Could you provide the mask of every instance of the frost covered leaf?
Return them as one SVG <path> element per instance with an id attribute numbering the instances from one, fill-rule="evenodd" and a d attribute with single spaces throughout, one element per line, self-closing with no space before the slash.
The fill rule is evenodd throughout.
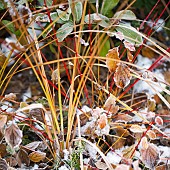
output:
<path id="1" fill-rule="evenodd" d="M 57 35 L 58 42 L 62 42 L 73 30 L 73 23 L 72 22 L 68 22 L 64 24 L 57 30 L 57 32 L 56 37 Z"/>
<path id="2" fill-rule="evenodd" d="M 114 16 L 113 17 L 113 18 L 118 19 L 131 20 L 136 20 L 136 17 L 134 13 L 130 10 L 122 10 L 117 12 L 116 12 Z"/>
<path id="3" fill-rule="evenodd" d="M 82 2 L 75 2 L 74 10 L 73 11 L 75 16 L 76 22 L 79 22 L 82 16 L 82 8 L 83 10 Z"/>
<path id="4" fill-rule="evenodd" d="M 119 0 L 105 0 L 104 2 L 103 0 L 102 9 L 101 13 L 104 15 L 109 15 L 109 14 L 112 10 L 119 2 Z"/>
<path id="5" fill-rule="evenodd" d="M 12 123 L 12 124 L 5 129 L 5 134 L 4 134 L 6 142 L 13 147 L 20 145 L 21 141 L 22 143 L 22 139 L 23 135 L 22 132 L 17 125 L 17 124 Z"/>
<path id="6" fill-rule="evenodd" d="M 142 42 L 142 36 L 138 34 L 138 32 L 135 28 L 130 26 L 131 25 L 124 24 L 120 23 L 122 24 L 118 24 L 120 25 L 116 27 L 116 30 L 122 33 L 123 33 L 125 40 L 133 44 L 138 46 L 142 44 L 143 40 Z"/>
<path id="7" fill-rule="evenodd" d="M 129 50 L 127 48 L 127 57 L 129 62 L 131 62 L 133 60 L 133 56 Z"/>
<path id="8" fill-rule="evenodd" d="M 147 134 L 148 137 L 152 140 L 156 139 L 156 135 L 154 131 L 152 130 L 148 130 L 146 134 Z"/>
<path id="9" fill-rule="evenodd" d="M 125 123 L 129 122 L 133 120 L 133 117 L 128 114 L 118 114 L 114 120 L 117 122 L 125 122 Z"/>
<path id="10" fill-rule="evenodd" d="M 141 139 L 141 143 L 142 149 L 147 149 L 149 145 L 147 138 L 145 136 Z"/>
<path id="11" fill-rule="evenodd" d="M 21 166 L 22 164 L 26 164 L 28 167 L 30 164 L 30 160 L 28 156 L 28 154 L 25 150 L 21 149 L 20 149 L 18 153 L 16 158 L 18 162 L 18 165 Z"/>
<path id="12" fill-rule="evenodd" d="M 135 124 L 130 127 L 130 131 L 132 131 L 134 133 L 142 133 L 147 130 L 138 125 Z"/>
<path id="13" fill-rule="evenodd" d="M 85 23 L 89 24 L 93 24 L 97 23 L 101 26 L 105 28 L 110 26 L 110 22 L 109 18 L 106 17 L 106 16 L 99 14 L 98 15 L 95 13 L 91 14 L 89 16 L 89 14 L 85 16 L 84 21 Z"/>
<path id="14" fill-rule="evenodd" d="M 98 169 L 107 170 L 108 167 L 107 166 L 104 162 L 99 161 L 98 160 L 95 164 Z"/>
<path id="15" fill-rule="evenodd" d="M 57 83 L 58 81 L 58 69 L 56 69 L 52 72 L 51 79 L 51 80 Z"/>
<path id="16" fill-rule="evenodd" d="M 5 95 L 5 99 L 11 100 L 15 100 L 17 98 L 16 95 L 17 94 L 11 93 Z"/>
<path id="17" fill-rule="evenodd" d="M 56 10 L 59 17 L 61 19 L 64 21 L 68 21 L 71 13 L 71 9 L 69 8 L 65 11 L 58 9 Z"/>
<path id="18" fill-rule="evenodd" d="M 116 105 L 115 98 L 114 100 L 113 96 L 110 95 L 108 99 L 106 101 L 104 105 L 104 109 L 114 114 L 116 114 L 118 112 L 119 108 L 119 106 L 114 106 Z"/>
<path id="19" fill-rule="evenodd" d="M 117 87 L 121 88 L 125 88 L 130 82 L 132 75 L 131 77 L 130 71 L 128 66 L 122 63 L 119 63 L 117 68 L 116 69 L 115 73 L 114 74 L 114 80 Z"/>
<path id="20" fill-rule="evenodd" d="M 130 166 L 129 165 L 121 164 L 119 165 L 117 165 L 115 169 L 116 170 L 129 170 L 130 168 Z"/>
<path id="21" fill-rule="evenodd" d="M 29 156 L 30 160 L 34 162 L 39 162 L 44 159 L 45 159 L 46 155 L 46 153 L 38 151 L 36 151 L 29 154 Z"/>
<path id="22" fill-rule="evenodd" d="M 8 170 L 8 165 L 6 161 L 6 160 L 0 158 L 0 170 Z"/>
<path id="23" fill-rule="evenodd" d="M 159 152 L 157 148 L 154 144 L 149 144 L 148 148 L 146 149 L 141 149 L 140 154 L 141 152 L 142 161 L 146 167 L 151 168 L 149 169 L 154 169 L 155 165 L 156 165 L 158 160 L 159 160 Z"/>
<path id="24" fill-rule="evenodd" d="M 122 42 L 124 43 L 125 48 L 126 48 L 131 51 L 135 51 L 135 49 L 134 44 L 131 43 L 127 41 Z"/>
<path id="25" fill-rule="evenodd" d="M 123 155 L 123 157 L 128 159 L 132 157 L 132 153 L 134 155 L 135 154 L 134 149 L 135 151 L 135 145 L 133 145 L 127 148 L 122 151 Z"/>
<path id="26" fill-rule="evenodd" d="M 31 150 L 35 150 L 40 144 L 42 142 L 36 141 L 34 142 L 32 142 L 24 146 L 26 148 Z"/>
<path id="27" fill-rule="evenodd" d="M 159 126 L 163 126 L 163 119 L 159 116 L 158 115 L 155 119 L 155 123 Z"/>
<path id="28" fill-rule="evenodd" d="M 118 62 L 120 60 L 119 56 L 118 47 L 116 47 L 114 48 L 109 50 L 107 55 L 106 56 L 106 65 L 110 72 L 115 72 L 115 71 L 117 67 Z M 118 61 L 113 61 L 113 59 L 118 60 Z"/>
<path id="29" fill-rule="evenodd" d="M 5 115 L 1 115 L 0 113 L 0 130 L 3 128 L 7 121 L 7 116 Z"/>
<path id="30" fill-rule="evenodd" d="M 107 118 L 106 114 L 105 113 L 99 116 L 101 117 L 98 119 L 98 125 L 100 128 L 101 129 L 102 129 L 106 126 L 108 121 Z"/>

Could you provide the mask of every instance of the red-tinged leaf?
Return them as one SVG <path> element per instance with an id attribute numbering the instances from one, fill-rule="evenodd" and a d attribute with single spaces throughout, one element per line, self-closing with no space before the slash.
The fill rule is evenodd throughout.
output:
<path id="1" fill-rule="evenodd" d="M 158 115 L 155 119 L 155 123 L 159 126 L 162 126 L 163 124 L 163 119 L 159 116 Z"/>
<path id="2" fill-rule="evenodd" d="M 122 63 L 119 63 L 117 69 L 116 67 L 116 71 L 114 75 L 114 80 L 117 87 L 121 88 L 125 88 L 130 82 L 132 76 L 131 76 L 130 72 L 129 67 Z"/>
<path id="3" fill-rule="evenodd" d="M 159 160 L 159 152 L 157 148 L 154 144 L 149 144 L 147 149 L 141 149 L 140 154 L 141 152 L 142 161 L 146 167 L 151 168 L 149 169 L 154 169 L 155 165 L 156 165 L 158 160 Z"/>
<path id="4" fill-rule="evenodd" d="M 118 112 L 119 108 L 119 106 L 116 106 L 116 103 L 114 98 L 112 98 L 114 97 L 110 95 L 108 99 L 106 101 L 104 105 L 104 109 L 108 111 L 114 113 L 112 114 L 116 114 Z"/>
<path id="5" fill-rule="evenodd" d="M 138 125 L 135 124 L 130 127 L 130 131 L 132 131 L 134 133 L 142 133 L 147 130 Z"/>
<path id="6" fill-rule="evenodd" d="M 7 121 L 7 116 L 5 115 L 0 115 L 0 129 L 2 129 L 6 123 Z"/>
<path id="7" fill-rule="evenodd" d="M 148 137 L 152 140 L 156 139 L 156 135 L 154 131 L 152 130 L 148 130 L 146 134 L 147 134 Z"/>
<path id="8" fill-rule="evenodd" d="M 17 124 L 12 123 L 12 124 L 5 129 L 5 134 L 4 134 L 6 142 L 13 147 L 20 145 L 20 144 L 22 141 L 22 136 L 23 138 L 22 132 L 17 125 Z"/>
<path id="9" fill-rule="evenodd" d="M 129 62 L 131 62 L 133 60 L 133 56 L 130 51 L 130 50 L 127 49 L 127 57 Z"/>
<path id="10" fill-rule="evenodd" d="M 45 159 L 46 155 L 46 153 L 38 151 L 36 151 L 29 154 L 29 156 L 30 160 L 34 162 L 39 162 L 44 159 Z"/>
<path id="11" fill-rule="evenodd" d="M 134 44 L 131 43 L 127 41 L 122 42 L 124 43 L 125 48 L 129 49 L 131 51 L 135 51 L 135 49 Z"/>
<path id="12" fill-rule="evenodd" d="M 0 170 L 8 170 L 8 165 L 6 161 L 5 160 L 0 158 Z"/>
<path id="13" fill-rule="evenodd" d="M 106 126 L 108 121 L 107 118 L 106 114 L 105 113 L 99 116 L 101 117 L 98 119 L 98 124 L 100 128 L 101 129 L 102 129 Z"/>
<path id="14" fill-rule="evenodd" d="M 112 59 L 119 60 L 120 60 L 119 56 L 118 47 L 116 47 L 110 50 L 109 51 L 107 55 L 106 56 L 106 65 L 110 72 L 115 72 L 115 71 L 117 67 L 117 65 L 119 61 L 115 61 Z"/>
<path id="15" fill-rule="evenodd" d="M 146 149 L 145 150 L 147 149 L 149 145 L 148 141 L 146 137 L 144 137 L 141 139 L 141 143 L 142 149 Z"/>

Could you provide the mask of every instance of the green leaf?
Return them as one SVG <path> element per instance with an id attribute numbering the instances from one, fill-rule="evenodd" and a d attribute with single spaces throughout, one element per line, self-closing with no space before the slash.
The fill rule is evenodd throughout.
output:
<path id="1" fill-rule="evenodd" d="M 134 13 L 130 10 L 122 10 L 120 11 L 115 13 L 114 18 L 118 19 L 131 20 L 136 20 L 136 17 Z"/>
<path id="2" fill-rule="evenodd" d="M 0 10 L 1 10 L 5 9 L 5 5 L 3 1 L 2 3 L 0 0 Z"/>
<path id="3" fill-rule="evenodd" d="M 142 42 L 142 37 L 135 28 L 129 25 L 125 24 L 122 24 L 122 23 L 118 25 L 115 29 L 119 32 L 123 33 L 124 37 L 125 40 L 133 44 L 138 46 L 142 44 L 143 40 Z"/>
<path id="4" fill-rule="evenodd" d="M 108 52 L 110 49 L 110 42 L 108 38 L 107 40 L 102 48 L 102 50 L 101 50 L 99 55 L 105 57 Z"/>
<path id="5" fill-rule="evenodd" d="M 111 17 L 113 17 L 109 14 L 111 14 L 112 10 L 119 2 L 119 0 L 104 0 L 102 5 L 102 9 L 101 13 L 106 16 Z"/>
<path id="6" fill-rule="evenodd" d="M 60 18 L 64 21 L 68 21 L 71 13 L 71 8 L 69 8 L 65 11 L 63 11 L 59 9 L 56 10 L 59 17 Z"/>
<path id="7" fill-rule="evenodd" d="M 106 28 L 110 26 L 110 22 L 109 18 L 108 18 L 105 16 L 101 14 L 98 14 L 98 15 L 95 13 L 91 14 L 89 15 L 89 14 L 85 16 L 84 21 L 85 23 L 89 24 L 93 24 L 97 23 L 101 26 L 105 28 Z M 90 18 L 88 17 L 90 16 Z"/>
<path id="8" fill-rule="evenodd" d="M 73 26 L 74 26 L 72 22 L 68 22 L 66 23 L 60 27 L 57 31 L 56 37 L 57 35 L 58 42 L 62 42 L 73 30 Z"/>
<path id="9" fill-rule="evenodd" d="M 11 33 L 15 33 L 15 28 L 12 22 L 7 20 L 2 20 L 2 22 Z"/>
<path id="10" fill-rule="evenodd" d="M 57 12 L 52 12 L 54 13 L 50 13 L 50 14 L 52 21 L 56 21 L 56 23 L 63 24 L 66 22 L 64 21 L 60 18 L 59 17 Z"/>
<path id="11" fill-rule="evenodd" d="M 82 16 L 82 8 L 83 10 L 82 2 L 77 2 L 76 4 L 75 2 L 74 10 L 75 11 L 73 11 L 75 16 L 76 22 L 79 22 Z"/>

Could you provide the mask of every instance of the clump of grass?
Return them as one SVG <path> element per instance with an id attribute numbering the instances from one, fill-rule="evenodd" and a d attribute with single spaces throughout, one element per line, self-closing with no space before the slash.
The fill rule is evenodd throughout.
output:
<path id="1" fill-rule="evenodd" d="M 170 94 L 168 82 L 153 72 L 163 59 L 169 61 L 170 54 L 166 46 L 153 38 L 154 33 L 152 29 L 156 26 L 158 20 L 149 28 L 145 23 L 159 3 L 156 3 L 145 20 L 138 20 L 132 10 L 134 1 L 118 6 L 119 1 L 112 3 L 106 0 L 102 2 L 80 1 L 71 1 L 58 3 L 54 1 L 37 1 L 22 2 L 7 1 L 3 2 L 3 8 L 8 10 L 1 19 L 2 26 L 1 30 L 5 30 L 8 34 L 14 38 L 5 42 L 8 54 L 1 64 L 1 71 L 0 82 L 2 100 L 0 105 L 7 107 L 1 109 L 2 126 L 0 128 L 5 139 L 0 141 L 6 151 L 6 145 L 9 144 L 10 156 L 17 156 L 16 165 L 9 165 L 14 167 L 23 165 L 32 166 L 37 162 L 44 162 L 43 168 L 64 169 L 76 169 L 91 168 L 104 169 L 128 168 L 132 165 L 138 167 L 152 169 L 162 164 L 166 167 L 166 157 L 161 157 L 159 143 L 153 144 L 155 140 L 169 140 L 167 129 L 169 121 L 165 115 L 156 115 L 160 107 L 169 110 L 169 99 L 165 96 Z M 5 95 L 11 82 L 17 79 L 17 75 L 24 75 L 38 82 L 39 92 L 40 96 L 36 95 L 31 90 L 31 95 L 25 102 L 20 95 L 11 89 L 11 94 Z M 144 47 L 148 49 L 148 55 L 153 52 L 157 57 L 152 57 L 152 63 L 149 68 L 144 68 L 135 63 Z M 144 81 L 153 92 L 147 91 L 147 95 L 135 92 L 136 84 Z M 141 22 L 139 29 L 129 24 L 132 19 L 137 22 Z M 31 86 L 32 81 L 28 83 L 22 82 L 29 90 Z M 4 152 L 0 153 L 2 158 L 8 154 Z M 140 30 L 144 25 L 148 32 Z M 15 61 L 12 65 L 8 66 L 11 60 Z M 27 161 L 21 158 L 25 155 Z M 7 13 L 11 18 L 7 20 Z M 168 3 L 163 11 L 167 10 Z M 159 19 L 163 13 L 156 17 Z M 13 140 L 8 136 L 13 135 Z M 30 138 L 35 142 L 30 143 Z M 4 166 L 8 166 L 4 160 Z M 16 98 L 20 96 L 20 101 Z"/>

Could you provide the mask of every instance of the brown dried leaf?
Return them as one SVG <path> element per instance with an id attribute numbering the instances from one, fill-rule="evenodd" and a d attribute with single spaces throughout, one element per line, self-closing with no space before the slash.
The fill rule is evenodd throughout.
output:
<path id="1" fill-rule="evenodd" d="M 108 121 L 107 118 L 106 114 L 105 113 L 99 116 L 101 117 L 98 119 L 98 124 L 100 128 L 101 129 L 102 129 L 106 126 Z"/>
<path id="2" fill-rule="evenodd" d="M 6 142 L 13 147 L 20 145 L 21 141 L 22 143 L 22 139 L 23 135 L 22 132 L 17 125 L 17 124 L 12 123 L 12 124 L 5 129 L 5 134 L 4 134 Z"/>
<path id="3" fill-rule="evenodd" d="M 129 147 L 128 148 L 123 150 L 123 157 L 128 159 L 132 157 L 133 157 L 134 153 L 135 155 L 134 149 L 135 151 L 135 145 L 133 145 Z M 133 155 L 132 156 L 132 154 L 133 154 Z"/>
<path id="4" fill-rule="evenodd" d="M 130 131 L 132 131 L 134 133 L 142 133 L 146 131 L 147 130 L 138 125 L 135 124 L 130 127 Z"/>
<path id="5" fill-rule="evenodd" d="M 169 170 L 166 168 L 169 168 L 165 165 L 167 164 L 162 164 L 164 165 L 160 165 L 155 168 L 155 170 Z"/>
<path id="6" fill-rule="evenodd" d="M 131 62 L 133 60 L 133 56 L 130 51 L 130 50 L 127 49 L 127 57 L 129 62 Z"/>
<path id="7" fill-rule="evenodd" d="M 118 47 L 116 47 L 114 48 L 109 50 L 107 55 L 106 56 L 106 65 L 110 72 L 115 72 L 115 71 L 117 67 L 118 61 L 113 61 L 112 59 L 120 60 L 119 56 Z"/>
<path id="8" fill-rule="evenodd" d="M 39 162 L 45 158 L 46 157 L 46 153 L 38 151 L 36 151 L 29 154 L 29 156 L 30 160 L 34 162 Z"/>
<path id="9" fill-rule="evenodd" d="M 130 82 L 132 76 L 131 76 L 130 72 L 129 67 L 122 63 L 119 63 L 117 69 L 116 67 L 116 72 L 114 74 L 114 80 L 117 87 L 121 88 L 125 88 Z"/>
<path id="10" fill-rule="evenodd" d="M 12 157 L 8 157 L 6 160 L 9 165 L 9 166 L 13 167 L 17 165 L 18 163 L 16 159 L 17 158 L 15 158 L 11 156 Z"/>
<path id="11" fill-rule="evenodd" d="M 12 93 L 7 94 L 5 95 L 5 99 L 10 100 L 16 100 L 17 96 L 16 98 L 16 94 Z"/>
<path id="12" fill-rule="evenodd" d="M 152 140 L 156 139 L 157 136 L 156 135 L 154 131 L 152 130 L 148 130 L 146 134 L 147 134 L 148 137 Z"/>
<path id="13" fill-rule="evenodd" d="M 140 154 L 141 152 L 142 161 L 145 165 L 147 167 L 151 169 L 154 169 L 155 165 L 156 165 L 158 160 L 159 160 L 159 152 L 157 148 L 154 144 L 149 144 L 147 149 L 141 149 Z"/>
<path id="14" fill-rule="evenodd" d="M 158 115 L 155 119 L 155 123 L 159 126 L 163 126 L 163 119 L 159 116 Z"/>
<path id="15" fill-rule="evenodd" d="M 127 114 L 118 114 L 114 120 L 117 122 L 127 122 L 125 123 L 132 121 L 133 119 L 133 117 Z"/>
<path id="16" fill-rule="evenodd" d="M 147 104 L 148 111 L 152 111 L 153 112 L 154 111 L 156 107 L 156 103 L 155 100 L 149 100 L 148 99 Z"/>
<path id="17" fill-rule="evenodd" d="M 106 101 L 104 105 L 104 109 L 108 111 L 114 113 L 112 114 L 116 114 L 118 112 L 119 108 L 119 106 L 114 106 L 116 105 L 115 98 L 114 100 L 113 96 L 109 96 L 109 97 Z"/>
<path id="18" fill-rule="evenodd" d="M 39 146 L 41 142 L 39 141 L 34 141 L 36 142 L 32 142 L 24 146 L 26 148 L 30 150 L 34 150 Z"/>
<path id="19" fill-rule="evenodd" d="M 146 137 L 144 137 L 141 139 L 141 143 L 142 149 L 147 149 L 149 145 L 148 141 Z"/>
<path id="20" fill-rule="evenodd" d="M 6 146 L 5 144 L 0 144 L 0 157 L 5 157 L 7 155 Z"/>
<path id="21" fill-rule="evenodd" d="M 24 149 L 20 149 L 17 155 L 17 157 L 18 165 L 21 166 L 22 164 L 26 164 L 28 167 L 30 164 L 30 157 L 29 159 L 28 154 Z"/>
<path id="22" fill-rule="evenodd" d="M 7 121 L 7 116 L 5 115 L 1 115 L 0 113 L 0 129 L 2 129 L 6 123 Z"/>
<path id="23" fill-rule="evenodd" d="M 6 160 L 0 158 L 0 170 L 8 170 L 8 165 L 6 161 Z"/>
<path id="24" fill-rule="evenodd" d="M 2 67 L 5 62 L 7 58 L 0 50 L 0 67 Z"/>
<path id="25" fill-rule="evenodd" d="M 29 106 L 26 102 L 22 102 L 21 101 L 20 106 L 21 109 L 25 107 Z M 29 112 L 29 108 L 28 110 L 24 110 L 23 112 L 28 113 Z"/>

